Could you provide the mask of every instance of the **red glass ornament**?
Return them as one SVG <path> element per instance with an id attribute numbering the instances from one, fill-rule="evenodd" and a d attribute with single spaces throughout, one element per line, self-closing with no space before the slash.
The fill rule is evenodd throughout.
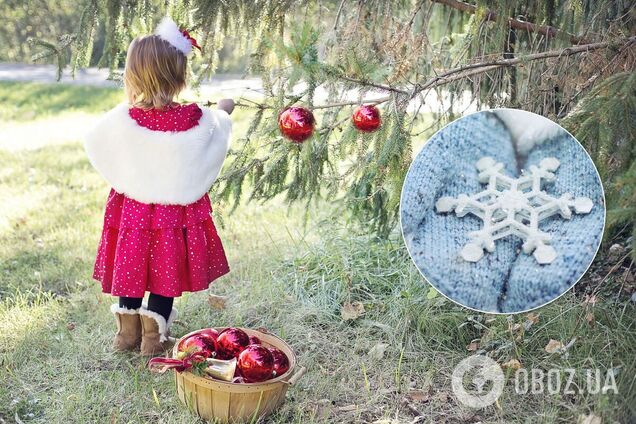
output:
<path id="1" fill-rule="evenodd" d="M 211 328 L 207 328 L 202 330 L 201 330 L 197 333 L 203 335 L 204 335 L 214 340 L 215 343 L 219 335 L 219 332 L 215 329 Z"/>
<path id="2" fill-rule="evenodd" d="M 372 105 L 359 105 L 354 111 L 352 115 L 352 120 L 355 127 L 359 130 L 365 132 L 372 132 L 376 130 L 380 127 L 381 123 L 380 111 L 376 106 Z"/>
<path id="3" fill-rule="evenodd" d="M 220 333 L 216 341 L 216 348 L 217 358 L 227 360 L 233 358 L 238 358 L 239 354 L 249 345 L 249 337 L 243 330 L 236 328 L 227 328 Z"/>
<path id="4" fill-rule="evenodd" d="M 178 349 L 181 352 L 193 353 L 198 352 L 207 357 L 213 356 L 215 351 L 215 341 L 210 335 L 206 334 L 196 333 L 185 339 L 180 342 Z"/>
<path id="5" fill-rule="evenodd" d="M 249 344 L 251 345 L 253 344 L 260 345 L 262 344 L 260 339 L 258 337 L 251 335 L 249 337 Z"/>
<path id="6" fill-rule="evenodd" d="M 296 143 L 301 143 L 310 138 L 314 131 L 315 121 L 313 114 L 309 109 L 302 107 L 290 107 L 280 112 L 278 120 L 279 129 L 284 136 Z"/>
<path id="7" fill-rule="evenodd" d="M 289 369 L 290 365 L 289 360 L 286 354 L 279 349 L 273 347 L 268 349 L 272 355 L 274 362 L 274 366 L 273 370 L 274 372 L 274 376 L 277 377 L 282 375 L 286 373 Z"/>
<path id="8" fill-rule="evenodd" d="M 258 382 L 266 380 L 272 377 L 274 368 L 274 359 L 268 348 L 261 345 L 250 345 L 241 352 L 238 359 L 238 367 L 247 382 Z"/>

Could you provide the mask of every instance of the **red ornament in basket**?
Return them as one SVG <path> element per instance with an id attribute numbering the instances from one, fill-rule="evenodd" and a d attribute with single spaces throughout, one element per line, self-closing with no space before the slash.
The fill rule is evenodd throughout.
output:
<path id="1" fill-rule="evenodd" d="M 239 357 L 240 353 L 250 344 L 249 337 L 244 331 L 238 328 L 227 328 L 220 333 L 216 341 L 216 356 L 220 359 L 226 360 Z"/>
<path id="2" fill-rule="evenodd" d="M 278 348 L 270 347 L 269 350 L 272 356 L 274 361 L 274 365 L 273 370 L 274 377 L 278 377 L 286 373 L 289 369 L 290 365 L 289 360 L 286 354 Z"/>
<path id="3" fill-rule="evenodd" d="M 269 349 L 261 345 L 253 344 L 244 349 L 239 356 L 237 365 L 241 375 L 247 383 L 264 381 L 272 378 L 274 369 L 274 359 Z"/>
<path id="4" fill-rule="evenodd" d="M 179 352 L 178 357 L 182 358 L 191 353 L 198 353 L 207 358 L 215 355 L 216 343 L 218 336 L 218 332 L 213 329 L 205 329 L 181 341 L 178 347 Z"/>

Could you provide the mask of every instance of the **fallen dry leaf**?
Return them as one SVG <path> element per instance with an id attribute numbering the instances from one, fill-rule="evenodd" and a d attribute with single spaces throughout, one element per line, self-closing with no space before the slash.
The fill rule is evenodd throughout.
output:
<path id="1" fill-rule="evenodd" d="M 602 424 L 602 418 L 598 416 L 593 413 L 592 413 L 588 415 L 580 415 L 578 419 L 578 424 Z"/>
<path id="2" fill-rule="evenodd" d="M 586 315 L 586 320 L 587 322 L 590 326 L 594 326 L 595 322 L 595 317 L 593 313 L 594 312 L 588 312 Z"/>
<path id="3" fill-rule="evenodd" d="M 329 417 L 334 413 L 334 409 L 331 400 L 327 399 L 322 399 L 317 401 L 312 402 L 308 405 L 308 409 L 318 418 L 324 419 Z"/>
<path id="4" fill-rule="evenodd" d="M 354 320 L 358 318 L 365 313 L 364 305 L 360 302 L 355 302 L 351 303 L 346 301 L 341 308 L 341 316 L 344 321 L 350 320 Z"/>
<path id="5" fill-rule="evenodd" d="M 389 345 L 385 343 L 378 343 L 375 345 L 369 350 L 368 355 L 371 359 L 377 360 L 381 360 L 384 356 L 385 352 Z"/>
<path id="6" fill-rule="evenodd" d="M 404 407 L 410 411 L 410 413 L 417 417 L 421 416 L 422 414 L 406 397 L 402 399 L 401 404 Z"/>
<path id="7" fill-rule="evenodd" d="M 436 400 L 444 404 L 448 402 L 448 394 L 444 392 L 438 392 L 434 397 Z"/>
<path id="8" fill-rule="evenodd" d="M 536 324 L 539 320 L 539 314 L 531 312 L 526 315 L 526 320 L 532 322 L 530 323 Z"/>
<path id="9" fill-rule="evenodd" d="M 226 307 L 227 298 L 223 296 L 214 295 L 210 294 L 207 299 L 208 303 L 213 309 L 220 310 L 224 310 Z"/>
<path id="10" fill-rule="evenodd" d="M 597 303 L 598 299 L 596 295 L 585 295 L 583 303 L 586 304 L 593 306 Z"/>
<path id="11" fill-rule="evenodd" d="M 411 390 L 406 394 L 406 398 L 410 401 L 415 402 L 427 402 L 430 398 L 431 397 L 429 392 L 428 391 L 420 390 Z"/>
<path id="12" fill-rule="evenodd" d="M 562 342 L 552 339 L 551 339 L 545 347 L 544 349 L 547 353 L 551 353 L 551 354 L 561 350 L 564 346 Z"/>
<path id="13" fill-rule="evenodd" d="M 519 360 L 515 359 L 512 359 L 502 364 L 502 367 L 507 368 L 509 368 L 515 370 L 522 368 L 522 365 Z"/>
<path id="14" fill-rule="evenodd" d="M 479 343 L 477 342 L 471 342 L 470 344 L 466 346 L 466 349 L 469 351 L 476 351 L 479 347 Z"/>

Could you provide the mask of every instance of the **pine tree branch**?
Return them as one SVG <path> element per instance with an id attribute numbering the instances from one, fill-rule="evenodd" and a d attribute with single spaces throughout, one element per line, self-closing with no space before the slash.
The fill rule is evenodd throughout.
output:
<path id="1" fill-rule="evenodd" d="M 333 28 L 331 28 L 335 31 L 337 29 L 338 25 L 339 19 L 341 15 L 344 4 L 346 0 L 341 0 L 340 4 L 338 8 L 336 16 L 334 20 Z"/>
<path id="2" fill-rule="evenodd" d="M 571 34 L 551 26 L 534 24 L 534 23 L 513 18 L 508 18 L 509 27 L 516 29 L 539 33 L 544 35 L 548 38 L 553 38 L 559 36 L 567 37 L 572 45 L 583 44 L 588 44 L 590 41 L 582 37 Z M 474 14 L 477 12 L 477 6 L 457 0 L 431 0 L 432 2 L 446 5 L 457 10 Z M 484 21 L 495 21 L 499 18 L 497 12 L 489 10 L 485 13 Z"/>
<path id="3" fill-rule="evenodd" d="M 387 85 L 370 81 L 357 79 L 343 75 L 338 75 L 338 78 L 342 80 L 354 83 L 358 85 L 375 88 L 380 90 L 385 91 L 393 92 L 407 95 L 411 93 L 406 90 L 400 88 Z"/>
<path id="4" fill-rule="evenodd" d="M 425 90 L 435 88 L 449 83 L 458 80 L 478 74 L 484 73 L 502 67 L 514 66 L 526 62 L 557 57 L 569 56 L 619 45 L 624 49 L 636 43 L 636 35 L 626 39 L 587 44 L 521 56 L 514 58 L 473 63 L 449 70 L 438 75 L 425 82 L 417 84 L 415 89 L 410 91 L 399 88 L 352 78 L 348 77 L 340 77 L 341 79 L 365 86 L 369 86 L 396 93 L 409 96 L 411 98 Z M 316 106 L 314 109 L 360 104 L 356 101 L 350 101 Z M 378 104 L 390 100 L 391 96 L 387 96 L 382 98 L 361 102 Z"/>
<path id="5" fill-rule="evenodd" d="M 442 73 L 423 84 L 419 84 L 417 92 L 442 85 L 456 80 L 502 67 L 513 66 L 521 63 L 557 57 L 568 56 L 610 47 L 622 44 L 622 48 L 626 48 L 636 43 L 636 36 L 634 36 L 618 41 L 609 41 L 569 47 L 564 49 L 554 50 L 521 56 L 514 58 L 475 63 L 456 68 Z"/>
<path id="6" fill-rule="evenodd" d="M 417 15 L 423 6 L 424 4 L 424 0 L 420 0 L 419 4 L 413 12 L 409 21 L 407 24 L 407 28 L 411 28 L 414 22 Z"/>
<path id="7" fill-rule="evenodd" d="M 528 62 L 558 57 L 564 57 L 616 46 L 624 49 L 636 44 L 636 35 L 625 39 L 579 45 L 561 49 L 525 55 L 512 58 L 472 63 L 443 72 L 424 82 L 416 84 L 412 90 L 408 90 L 340 75 L 337 78 L 363 86 L 373 87 L 381 90 L 408 96 L 410 100 L 423 91 L 436 88 L 449 83 L 503 67 L 513 66 Z M 393 96 L 388 96 L 361 101 L 344 101 L 313 106 L 313 110 L 354 105 L 362 103 L 376 105 L 389 101 Z M 241 107 L 251 107 L 267 109 L 272 107 L 264 104 L 249 105 L 236 103 Z"/>
<path id="8" fill-rule="evenodd" d="M 319 109 L 323 109 L 337 107 L 347 106 L 360 104 L 360 102 L 356 101 L 355 102 L 351 101 L 344 101 L 342 102 L 325 104 L 321 105 L 315 105 L 312 109 L 314 110 Z M 371 104 L 375 105 L 383 103 L 390 100 L 391 96 L 380 97 L 380 98 L 364 100 L 362 103 L 367 104 Z"/>

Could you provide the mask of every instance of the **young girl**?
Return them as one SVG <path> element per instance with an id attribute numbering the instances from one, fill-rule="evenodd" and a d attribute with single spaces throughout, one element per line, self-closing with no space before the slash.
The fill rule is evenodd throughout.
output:
<path id="1" fill-rule="evenodd" d="M 218 110 L 202 108 L 195 104 L 177 104 L 173 100 L 186 85 L 187 56 L 197 44 L 186 31 L 181 31 L 171 19 L 165 17 L 153 35 L 137 38 L 131 44 L 128 51 L 124 75 L 125 90 L 130 104 L 122 104 L 107 113 L 85 139 L 85 149 L 92 165 L 112 187 L 106 204 L 103 231 L 97 254 L 93 277 L 101 283 L 103 292 L 119 297 L 119 303 L 110 307 L 118 325 L 113 345 L 117 351 L 140 349 L 142 355 L 154 355 L 165 351 L 172 342 L 168 332 L 177 312 L 173 307 L 173 299 L 183 293 L 204 290 L 215 279 L 229 272 L 225 253 L 211 217 L 211 205 L 207 193 L 219 173 L 228 149 L 231 132 L 230 114 L 235 106 L 231 99 L 220 100 Z M 146 291 L 150 292 L 147 304 L 141 304 Z"/>

